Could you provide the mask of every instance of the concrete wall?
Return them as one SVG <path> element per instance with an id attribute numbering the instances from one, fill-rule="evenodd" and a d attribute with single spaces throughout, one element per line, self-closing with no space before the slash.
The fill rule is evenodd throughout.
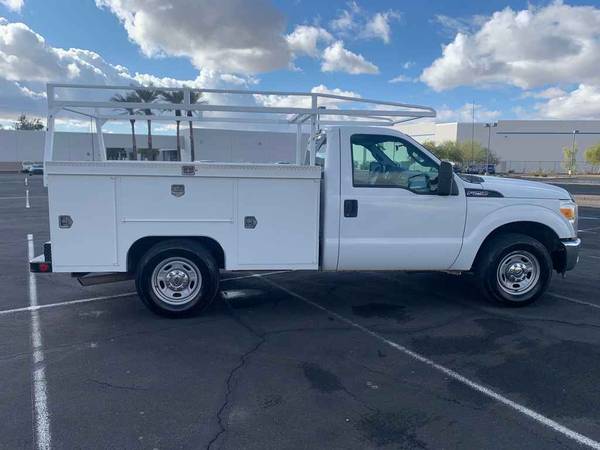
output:
<path id="1" fill-rule="evenodd" d="M 194 129 L 194 136 L 197 160 L 209 160 L 227 162 L 295 162 L 295 149 L 296 135 L 292 133 L 206 129 Z M 45 139 L 45 131 L 24 131 L 0 130 L 0 170 L 19 170 L 21 161 L 42 161 Z M 93 160 L 98 158 L 98 143 L 95 134 L 87 133 L 55 132 L 54 160 Z M 132 146 L 131 135 L 104 133 L 104 140 L 107 148 L 123 148 L 130 153 Z M 153 146 L 163 151 L 176 149 L 176 137 L 171 135 L 153 135 Z M 182 132 L 181 143 L 183 158 L 189 157 L 189 142 L 187 129 Z M 138 148 L 147 147 L 147 135 L 136 135 Z M 304 136 L 302 145 L 306 146 L 306 136 Z"/>
<path id="2" fill-rule="evenodd" d="M 254 131 L 195 129 L 194 137 L 196 150 L 196 160 L 204 160 L 228 162 L 244 162 L 255 163 L 286 162 L 291 163 L 295 162 L 296 140 L 296 133 L 285 133 Z M 307 136 L 303 136 L 303 148 L 306 148 Z"/>

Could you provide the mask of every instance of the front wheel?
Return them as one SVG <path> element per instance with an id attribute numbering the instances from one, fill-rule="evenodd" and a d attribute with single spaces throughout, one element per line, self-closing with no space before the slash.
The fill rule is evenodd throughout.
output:
<path id="1" fill-rule="evenodd" d="M 136 289 L 141 299 L 148 308 L 157 314 L 169 317 L 176 317 L 189 316 L 200 312 L 210 305 L 217 293 L 219 284 L 219 270 L 215 260 L 211 253 L 195 242 L 183 240 L 171 240 L 160 243 L 149 249 L 139 262 L 136 275 Z"/>
<path id="2" fill-rule="evenodd" d="M 495 237 L 486 244 L 476 269 L 481 286 L 489 299 L 508 306 L 523 306 L 531 303 L 537 299 L 546 291 L 552 276 L 553 265 L 549 251 L 541 242 L 529 236 L 516 233 L 507 233 Z"/>

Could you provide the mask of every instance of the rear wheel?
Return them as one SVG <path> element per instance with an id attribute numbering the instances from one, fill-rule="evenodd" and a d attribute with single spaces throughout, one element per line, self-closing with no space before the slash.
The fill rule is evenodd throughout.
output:
<path id="1" fill-rule="evenodd" d="M 183 240 L 170 240 L 158 244 L 149 249 L 139 262 L 136 275 L 136 288 L 140 297 L 146 306 L 154 312 L 161 315 L 171 317 L 180 317 L 196 314 L 208 307 L 215 297 L 218 290 L 219 280 L 219 270 L 213 255 L 204 248 L 193 241 Z"/>
<path id="2" fill-rule="evenodd" d="M 512 306 L 523 306 L 531 303 L 537 299 L 546 291 L 552 276 L 553 265 L 549 251 L 542 243 L 529 236 L 516 233 L 507 233 L 495 237 L 485 245 L 476 269 L 479 280 L 484 292 L 489 299 L 502 304 Z"/>

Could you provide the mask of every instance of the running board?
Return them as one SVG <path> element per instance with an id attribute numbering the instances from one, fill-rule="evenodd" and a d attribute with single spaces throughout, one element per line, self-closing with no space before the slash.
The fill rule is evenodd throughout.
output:
<path id="1" fill-rule="evenodd" d="M 129 280 L 133 279 L 133 274 L 125 272 L 117 272 L 113 273 L 90 273 L 83 275 L 77 277 L 77 279 L 82 286 L 90 286 L 95 285 L 112 283 L 116 282 Z"/>

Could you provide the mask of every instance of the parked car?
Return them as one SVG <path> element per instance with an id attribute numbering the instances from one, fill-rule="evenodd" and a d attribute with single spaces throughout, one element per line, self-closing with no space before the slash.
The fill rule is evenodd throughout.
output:
<path id="1" fill-rule="evenodd" d="M 27 173 L 30 174 L 40 174 L 40 175 L 44 173 L 44 165 L 40 163 L 34 163 L 36 164 L 32 164 L 28 169 Z"/>
<path id="2" fill-rule="evenodd" d="M 577 235 L 578 208 L 571 195 L 558 186 L 522 180 L 454 174 L 451 163 L 442 161 L 410 137 L 391 127 L 369 126 L 352 121 L 339 125 L 347 111 L 327 110 L 329 126 L 319 122 L 319 93 L 302 94 L 312 98 L 312 108 L 253 108 L 260 113 L 278 113 L 313 121 L 307 148 L 302 145 L 302 128 L 298 125 L 295 149 L 295 164 L 270 164 L 133 161 L 106 161 L 106 150 L 101 148 L 101 161 L 52 161 L 52 138 L 46 148 L 46 176 L 49 189 L 50 242 L 46 243 L 43 254 L 30 261 L 30 271 L 73 273 L 84 283 L 135 278 L 137 293 L 146 306 L 158 314 L 177 317 L 203 311 L 219 293 L 220 270 L 405 271 L 473 272 L 482 292 L 490 299 L 503 305 L 520 306 L 536 301 L 548 288 L 553 271 L 563 274 L 576 266 L 581 242 Z M 381 115 L 396 104 L 395 121 L 404 114 L 431 118 L 435 113 L 431 108 L 414 106 L 408 113 L 403 105 L 385 101 L 386 111 L 376 109 L 377 101 L 368 100 L 372 112 L 357 110 L 351 113 Z M 114 109 L 114 103 L 89 102 L 95 108 Z M 360 99 L 328 94 L 325 98 L 356 102 Z M 87 103 L 60 101 L 62 107 L 72 109 Z M 247 107 L 227 105 L 228 111 L 247 113 Z M 186 108 L 185 104 L 162 104 L 162 109 Z M 223 105 L 205 104 L 203 110 L 218 111 Z M 53 132 L 54 111 L 49 118 L 49 132 Z M 53 89 L 49 89 L 48 101 L 53 104 Z M 237 91 L 219 91 L 233 95 Z"/>
<path id="3" fill-rule="evenodd" d="M 469 174 L 486 174 L 486 164 L 473 164 L 468 166 L 466 173 Z M 488 164 L 487 167 L 487 174 L 491 175 L 495 175 L 496 171 L 495 164 Z"/>
<path id="4" fill-rule="evenodd" d="M 34 163 L 35 162 L 27 161 L 23 161 L 21 164 L 21 173 L 28 173 L 31 167 Z"/>

